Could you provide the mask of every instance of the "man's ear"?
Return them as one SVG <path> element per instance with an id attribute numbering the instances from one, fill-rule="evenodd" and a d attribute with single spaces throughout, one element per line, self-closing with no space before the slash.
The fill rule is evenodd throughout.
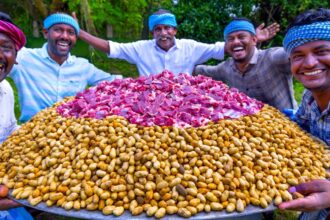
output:
<path id="1" fill-rule="evenodd" d="M 174 27 L 174 34 L 175 36 L 177 32 L 177 28 Z"/>
<path id="2" fill-rule="evenodd" d="M 48 35 L 47 37 L 48 33 L 48 30 L 46 29 L 44 29 L 42 30 L 44 38 L 47 39 L 48 39 Z"/>
<path id="3" fill-rule="evenodd" d="M 256 35 L 252 35 L 252 41 L 254 46 L 256 46 L 258 42 L 258 39 Z"/>

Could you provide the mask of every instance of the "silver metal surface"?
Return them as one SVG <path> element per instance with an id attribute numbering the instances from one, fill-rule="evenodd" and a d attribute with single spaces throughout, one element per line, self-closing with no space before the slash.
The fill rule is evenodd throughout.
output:
<path id="1" fill-rule="evenodd" d="M 101 220 L 120 219 L 139 219 L 143 220 L 148 219 L 156 219 L 152 217 L 148 217 L 145 213 L 143 213 L 137 216 L 132 216 L 129 211 L 125 211 L 124 214 L 118 217 L 111 215 L 103 215 L 101 211 L 90 211 L 83 209 L 78 211 L 74 210 L 66 210 L 62 208 L 56 206 L 48 207 L 44 202 L 40 203 L 36 206 L 31 206 L 27 200 L 17 200 L 13 199 L 23 205 L 46 212 L 64 216 L 85 219 Z M 241 220 L 248 219 L 258 219 L 261 213 L 275 210 L 277 208 L 272 204 L 265 209 L 258 207 L 250 205 L 246 207 L 245 211 L 241 213 L 237 212 L 228 213 L 225 211 L 221 211 L 217 212 L 213 211 L 209 213 L 203 212 L 196 214 L 188 219 L 195 220 L 218 219 L 237 219 Z M 168 215 L 161 219 L 171 220 L 178 219 L 187 219 L 176 215 Z"/>

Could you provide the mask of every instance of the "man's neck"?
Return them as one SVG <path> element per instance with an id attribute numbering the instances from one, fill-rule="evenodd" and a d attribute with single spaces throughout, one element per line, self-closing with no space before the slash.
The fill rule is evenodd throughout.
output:
<path id="1" fill-rule="evenodd" d="M 312 91 L 313 98 L 314 98 L 318 106 L 320 111 L 322 112 L 328 107 L 330 100 L 330 88 L 325 90 L 319 91 Z"/>
<path id="2" fill-rule="evenodd" d="M 65 57 L 61 56 L 57 56 L 53 53 L 50 52 L 48 48 L 47 49 L 48 55 L 56 62 L 60 65 L 62 65 L 68 58 L 68 56 Z"/>
<path id="3" fill-rule="evenodd" d="M 253 54 L 252 52 L 249 57 L 246 57 L 246 59 L 240 62 L 235 61 L 235 63 L 234 61 L 236 67 L 241 73 L 245 73 L 247 70 L 250 64 L 250 62 L 254 54 L 256 49 L 254 48 Z"/>

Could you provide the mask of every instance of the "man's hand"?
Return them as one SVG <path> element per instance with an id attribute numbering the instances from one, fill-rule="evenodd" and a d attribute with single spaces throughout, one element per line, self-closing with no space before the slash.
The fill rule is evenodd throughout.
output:
<path id="1" fill-rule="evenodd" d="M 269 40 L 275 36 L 280 29 L 280 25 L 277 23 L 273 23 L 265 28 L 264 29 L 265 24 L 263 23 L 257 27 L 256 30 L 256 34 L 258 41 L 259 42 L 263 42 Z"/>
<path id="2" fill-rule="evenodd" d="M 0 210 L 8 210 L 8 209 L 17 207 L 21 206 L 20 204 L 10 199 L 6 198 L 6 197 L 8 193 L 8 188 L 6 186 L 2 185 L 0 185 L 0 190 L 1 194 L 0 201 Z"/>
<path id="3" fill-rule="evenodd" d="M 290 201 L 281 203 L 279 206 L 280 209 L 285 209 L 303 211 L 313 211 L 322 209 L 330 207 L 330 181 L 322 179 L 318 180 L 315 180 L 305 183 L 300 184 L 289 189 L 290 193 L 298 192 L 307 197 L 297 199 Z"/>

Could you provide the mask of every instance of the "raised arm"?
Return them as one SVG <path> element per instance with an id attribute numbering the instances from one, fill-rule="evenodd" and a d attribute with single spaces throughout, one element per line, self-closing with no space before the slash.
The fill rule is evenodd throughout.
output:
<path id="1" fill-rule="evenodd" d="M 84 41 L 95 48 L 96 49 L 106 53 L 110 53 L 110 48 L 109 43 L 108 41 L 94 36 L 83 30 L 80 30 L 79 35 L 78 37 L 82 40 Z"/>
<path id="2" fill-rule="evenodd" d="M 273 23 L 270 25 L 264 28 L 265 24 L 263 23 L 257 27 L 256 30 L 256 35 L 259 43 L 269 40 L 275 36 L 280 29 L 280 25 L 277 23 Z"/>
<path id="3" fill-rule="evenodd" d="M 80 29 L 78 37 L 82 40 L 84 41 L 95 48 L 96 49 L 106 53 L 110 53 L 110 48 L 109 43 L 108 41 L 97 37 L 92 35 L 85 31 L 81 29 Z M 78 23 L 78 20 L 75 12 L 72 12 L 72 16 Z"/>

